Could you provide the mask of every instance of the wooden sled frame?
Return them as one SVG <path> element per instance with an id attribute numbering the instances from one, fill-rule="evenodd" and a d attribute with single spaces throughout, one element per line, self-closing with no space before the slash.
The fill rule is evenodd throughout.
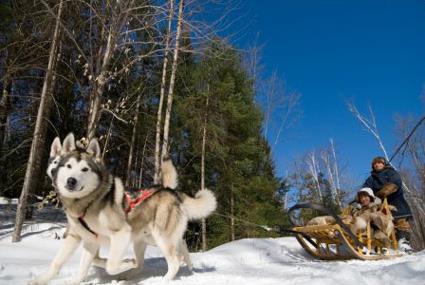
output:
<path id="1" fill-rule="evenodd" d="M 351 259 L 370 260 L 390 259 L 401 256 L 398 250 L 398 246 L 395 234 L 395 230 L 391 233 L 390 240 L 392 253 L 383 254 L 382 249 L 384 245 L 381 241 L 377 240 L 372 237 L 372 231 L 371 222 L 368 223 L 366 230 L 355 235 L 351 231 L 341 220 L 336 214 L 318 205 L 306 203 L 296 205 L 289 210 L 289 213 L 297 209 L 308 208 L 314 209 L 334 217 L 337 223 L 333 225 L 294 226 L 292 230 L 297 240 L 300 244 L 309 254 L 315 258 L 323 260 L 347 260 Z M 385 198 L 381 209 L 385 209 L 389 211 L 387 200 Z M 294 218 L 290 214 L 291 222 L 296 225 Z M 374 250 L 376 251 L 372 254 L 369 254 Z M 367 252 L 363 252 L 366 247 Z"/>

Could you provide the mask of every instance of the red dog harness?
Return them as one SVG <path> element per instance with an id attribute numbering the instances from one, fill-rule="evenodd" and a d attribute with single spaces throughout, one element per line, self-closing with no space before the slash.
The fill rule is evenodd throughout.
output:
<path id="1" fill-rule="evenodd" d="M 125 200 L 128 206 L 125 210 L 126 216 L 133 209 L 138 205 L 153 195 L 158 189 L 154 188 L 147 188 L 145 189 L 141 189 L 138 191 L 138 195 L 134 198 L 132 196 L 129 192 L 124 192 Z M 84 219 L 87 209 L 86 209 L 83 214 L 79 217 L 78 216 L 78 220 L 83 227 L 88 231 L 97 237 L 98 237 L 98 234 L 92 230 Z"/>
<path id="2" fill-rule="evenodd" d="M 134 207 L 135 207 L 153 195 L 157 190 L 156 188 L 148 188 L 144 189 L 140 189 L 138 192 L 138 193 L 137 197 L 133 198 L 129 192 L 125 192 L 126 202 L 128 206 L 126 210 L 125 211 L 127 215 Z"/>

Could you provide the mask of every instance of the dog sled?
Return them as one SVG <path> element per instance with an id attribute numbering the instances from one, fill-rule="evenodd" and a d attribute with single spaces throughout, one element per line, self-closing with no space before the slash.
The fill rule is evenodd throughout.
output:
<path id="1" fill-rule="evenodd" d="M 289 209 L 289 215 L 292 225 L 291 232 L 303 248 L 313 257 L 322 260 L 347 260 L 351 259 L 372 260 L 388 259 L 401 256 L 398 250 L 398 244 L 395 235 L 395 229 L 391 232 L 390 239 L 391 248 L 386 251 L 383 242 L 373 237 L 373 229 L 372 222 L 368 222 L 365 230 L 357 233 L 353 233 L 348 225 L 343 222 L 341 218 L 332 211 L 316 204 L 308 203 L 300 203 Z M 326 215 L 332 216 L 335 220 L 335 223 L 328 225 L 302 225 L 294 214 L 296 210 L 301 210 L 304 209 L 311 209 Z M 390 212 L 386 198 L 381 206 L 382 210 Z"/>

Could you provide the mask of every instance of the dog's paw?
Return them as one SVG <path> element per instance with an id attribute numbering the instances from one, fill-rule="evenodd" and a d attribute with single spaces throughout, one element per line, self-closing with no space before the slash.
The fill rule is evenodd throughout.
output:
<path id="1" fill-rule="evenodd" d="M 78 285 L 82 283 L 85 279 L 86 278 L 82 278 L 75 276 L 76 277 L 72 277 L 67 280 L 65 284 L 68 285 Z"/>
<path id="2" fill-rule="evenodd" d="M 71 279 L 69 280 L 64 284 L 69 285 L 77 285 L 81 283 L 81 282 L 76 281 L 78 280 Z"/>
<path id="3" fill-rule="evenodd" d="M 40 275 L 38 276 L 32 280 L 31 280 L 26 284 L 29 285 L 44 285 L 48 283 L 50 279 L 46 276 L 44 275 Z"/>
<path id="4" fill-rule="evenodd" d="M 164 281 L 170 281 L 175 279 L 177 272 L 168 271 L 167 274 L 164 275 L 163 278 Z"/>
<path id="5" fill-rule="evenodd" d="M 186 266 L 191 272 L 193 269 L 193 265 L 191 261 L 188 261 L 183 259 L 181 260 L 180 261 L 180 267 L 184 267 Z"/>
<path id="6" fill-rule="evenodd" d="M 127 270 L 135 269 L 139 267 L 137 262 L 136 259 L 127 259 L 122 261 L 122 265 L 121 266 L 125 268 L 127 268 Z"/>
<path id="7" fill-rule="evenodd" d="M 124 260 L 119 263 L 121 264 L 110 264 L 106 266 L 106 270 L 109 275 L 116 275 L 132 269 L 134 269 L 138 267 L 135 259 L 131 259 L 129 260 Z"/>
<path id="8" fill-rule="evenodd" d="M 120 276 L 122 279 L 127 280 L 132 280 L 141 278 L 143 273 L 143 268 L 138 267 L 133 269 L 132 269 L 128 271 L 122 273 L 122 276 Z"/>

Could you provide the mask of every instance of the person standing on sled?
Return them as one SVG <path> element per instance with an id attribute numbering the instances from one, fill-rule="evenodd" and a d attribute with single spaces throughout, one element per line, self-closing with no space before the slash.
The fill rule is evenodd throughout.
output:
<path id="1" fill-rule="evenodd" d="M 375 157 L 372 162 L 372 168 L 371 175 L 366 180 L 362 187 L 368 187 L 372 189 L 375 195 L 382 199 L 387 198 L 388 203 L 396 207 L 396 211 L 392 212 L 394 219 L 394 223 L 397 230 L 396 235 L 400 249 L 408 252 L 412 250 L 410 246 L 410 233 L 411 229 L 408 221 L 413 217 L 409 206 L 404 197 L 402 180 L 400 174 L 389 164 L 385 158 L 381 157 Z"/>

